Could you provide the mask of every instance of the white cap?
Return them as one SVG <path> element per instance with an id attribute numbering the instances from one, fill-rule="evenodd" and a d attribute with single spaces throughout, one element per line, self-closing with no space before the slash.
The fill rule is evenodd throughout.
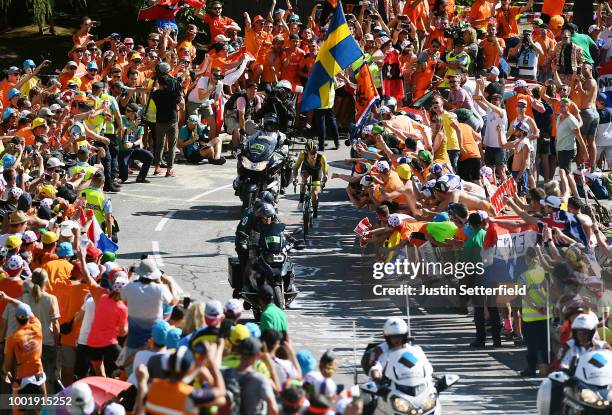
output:
<path id="1" fill-rule="evenodd" d="M 84 383 L 76 383 L 72 385 L 71 384 L 69 396 L 71 399 L 71 405 L 68 405 L 66 408 L 70 414 L 77 415 L 87 414 L 88 415 L 94 412 L 95 408 L 95 403 L 92 391 L 88 384 Z"/>
<path id="2" fill-rule="evenodd" d="M 588 30 L 588 34 L 590 34 L 596 31 L 596 30 L 600 30 L 599 26 L 598 26 L 594 24 L 590 26 L 589 26 Z"/>
<path id="3" fill-rule="evenodd" d="M 486 71 L 489 73 L 491 73 L 495 75 L 495 76 L 499 76 L 500 72 L 498 68 L 494 66 L 492 66 Z"/>
<path id="4" fill-rule="evenodd" d="M 61 167 L 65 166 L 65 163 L 61 162 L 58 158 L 54 157 L 52 157 L 47 160 L 47 167 L 50 168 Z"/>
<path id="5" fill-rule="evenodd" d="M 376 162 L 376 169 L 380 172 L 391 169 L 390 168 L 390 166 L 388 162 L 384 160 L 380 160 Z"/>
<path id="6" fill-rule="evenodd" d="M 103 415 L 125 415 L 126 411 L 124 407 L 120 404 L 116 402 L 112 402 L 106 406 L 104 410 Z"/>

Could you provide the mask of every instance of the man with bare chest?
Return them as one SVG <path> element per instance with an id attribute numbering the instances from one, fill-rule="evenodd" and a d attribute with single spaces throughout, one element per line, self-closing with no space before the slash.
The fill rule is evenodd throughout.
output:
<path id="1" fill-rule="evenodd" d="M 583 124 L 581 128 L 581 133 L 587 143 L 588 153 L 588 166 L 592 168 L 595 164 L 596 147 L 594 138 L 599 122 L 599 115 L 596 106 L 596 99 L 598 91 L 597 83 L 593 77 L 592 72 L 592 65 L 587 63 L 582 63 L 580 74 L 575 79 L 573 90 L 573 100 L 578 105 Z"/>

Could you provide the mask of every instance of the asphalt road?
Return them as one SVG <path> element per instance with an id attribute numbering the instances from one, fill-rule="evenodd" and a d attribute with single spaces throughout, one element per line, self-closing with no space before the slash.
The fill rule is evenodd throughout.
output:
<path id="1" fill-rule="evenodd" d="M 119 259 L 122 264 L 130 265 L 144 254 L 153 255 L 166 273 L 175 277 L 185 292 L 193 298 L 205 301 L 212 298 L 224 301 L 232 295 L 227 278 L 227 259 L 234 254 L 233 238 L 240 211 L 239 201 L 231 186 L 236 170 L 236 160 L 230 160 L 223 166 L 201 165 L 176 165 L 177 178 L 150 176 L 152 183 L 145 185 L 134 184 L 134 175 L 120 193 L 111 195 L 114 211 L 121 227 Z M 320 224 L 307 244 L 307 249 L 294 253 L 293 258 L 296 264 L 297 286 L 302 292 L 287 312 L 291 335 L 298 348 L 310 349 L 317 359 L 327 348 L 333 349 L 341 358 L 338 381 L 351 386 L 356 365 L 366 345 L 380 338 L 383 322 L 390 316 L 406 315 L 405 298 L 367 300 L 365 294 L 372 282 L 372 256 L 357 247 L 352 230 L 366 212 L 354 209 L 347 200 L 341 180 L 329 181 L 320 206 Z M 509 346 L 494 351 L 469 349 L 474 333 L 472 318 L 413 304 L 410 308 L 412 334 L 425 351 L 437 372 L 459 373 L 461 380 L 453 389 L 443 394 L 444 414 L 534 414 L 538 381 L 518 378 L 515 371 L 523 366 L 524 352 Z M 290 228 L 301 225 L 301 218 L 296 212 L 297 196 L 290 187 L 278 206 L 282 219 Z M 346 149 L 325 152 L 335 172 L 349 168 L 340 161 L 349 155 Z"/>

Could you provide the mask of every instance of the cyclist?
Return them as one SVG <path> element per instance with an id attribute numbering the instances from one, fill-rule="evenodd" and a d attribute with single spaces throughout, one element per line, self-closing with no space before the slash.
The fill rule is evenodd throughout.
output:
<path id="1" fill-rule="evenodd" d="M 312 177 L 312 188 L 311 188 L 313 207 L 313 217 L 317 219 L 318 205 L 318 195 L 322 187 L 324 187 L 328 177 L 328 167 L 326 159 L 324 155 L 317 152 L 317 143 L 313 140 L 308 140 L 305 147 L 305 150 L 300 153 L 293 169 L 292 175 L 294 183 L 297 181 L 298 169 L 301 169 L 302 184 L 300 190 L 300 201 L 298 205 L 298 210 L 302 209 L 304 200 L 305 186 L 309 176 Z"/>

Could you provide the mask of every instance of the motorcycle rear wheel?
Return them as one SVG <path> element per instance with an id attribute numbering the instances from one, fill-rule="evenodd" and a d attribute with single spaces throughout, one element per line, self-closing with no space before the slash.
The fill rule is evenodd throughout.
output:
<path id="1" fill-rule="evenodd" d="M 283 289 L 283 287 L 279 285 L 275 285 L 273 288 L 274 292 L 274 301 L 277 306 L 281 309 L 285 309 L 286 307 Z"/>

